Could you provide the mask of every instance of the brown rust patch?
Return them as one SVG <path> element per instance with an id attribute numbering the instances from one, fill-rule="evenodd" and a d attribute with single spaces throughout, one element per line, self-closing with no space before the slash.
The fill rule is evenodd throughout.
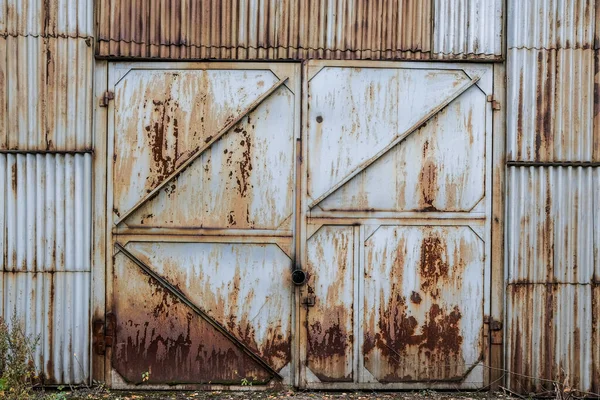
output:
<path id="1" fill-rule="evenodd" d="M 421 295 L 417 292 L 413 291 L 411 295 L 411 302 L 414 304 L 420 304 L 422 300 Z"/>
<path id="2" fill-rule="evenodd" d="M 174 171 L 176 162 L 179 158 L 179 151 L 178 147 L 179 131 L 178 123 L 177 119 L 173 117 L 173 112 L 179 108 L 179 103 L 169 97 L 165 100 L 152 100 L 153 110 L 150 124 L 145 127 L 147 137 L 149 141 L 152 160 L 153 163 L 150 167 L 150 173 L 147 179 L 147 188 L 154 188 L 159 184 Z M 170 193 L 175 188 L 171 188 Z"/>
<path id="3" fill-rule="evenodd" d="M 114 278 L 114 310 L 117 317 L 117 331 L 112 363 L 121 376 L 130 383 L 140 383 L 142 372 L 150 371 L 150 383 L 174 384 L 179 383 L 240 383 L 243 378 L 265 381 L 269 380 L 269 374 L 225 336 L 216 330 L 205 320 L 191 310 L 152 278 L 146 275 L 130 262 L 116 264 L 117 272 Z"/>
<path id="4" fill-rule="evenodd" d="M 423 148 L 423 164 L 419 176 L 420 195 L 419 204 L 419 211 L 437 211 L 437 209 L 434 205 L 435 200 L 438 189 L 438 174 L 437 167 L 433 161 L 428 156 L 430 144 L 429 141 L 425 141 Z"/>
<path id="5" fill-rule="evenodd" d="M 434 236 L 430 236 L 424 238 L 421 244 L 421 249 L 419 271 L 419 275 L 421 279 L 421 289 L 428 292 L 436 299 L 439 295 L 439 280 L 443 278 L 447 278 L 449 273 L 449 266 L 447 262 L 446 246 L 442 242 L 441 238 Z"/>

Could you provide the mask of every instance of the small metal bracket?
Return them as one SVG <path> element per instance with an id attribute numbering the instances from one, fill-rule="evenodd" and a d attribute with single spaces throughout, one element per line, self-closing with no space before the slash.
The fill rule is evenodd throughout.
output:
<path id="1" fill-rule="evenodd" d="M 107 107 L 110 100 L 113 100 L 115 96 L 113 91 L 105 91 L 102 96 L 99 103 L 100 107 Z"/>
<path id="2" fill-rule="evenodd" d="M 94 352 L 99 355 L 106 355 L 106 347 L 112 347 L 114 342 L 116 330 L 116 316 L 112 313 L 107 313 L 105 321 L 97 320 L 93 322 L 93 344 Z"/>
<path id="3" fill-rule="evenodd" d="M 312 307 L 315 305 L 316 301 L 315 296 L 308 296 L 302 299 L 302 305 L 306 306 L 307 307 Z"/>
<path id="4" fill-rule="evenodd" d="M 501 110 L 501 104 L 496 100 L 495 96 L 491 95 L 488 95 L 487 97 L 487 101 L 491 103 L 492 103 L 492 109 L 495 110 Z"/>
<path id="5" fill-rule="evenodd" d="M 503 323 L 488 316 L 484 316 L 484 323 L 489 325 L 489 330 L 492 331 L 499 331 L 503 329 Z"/>

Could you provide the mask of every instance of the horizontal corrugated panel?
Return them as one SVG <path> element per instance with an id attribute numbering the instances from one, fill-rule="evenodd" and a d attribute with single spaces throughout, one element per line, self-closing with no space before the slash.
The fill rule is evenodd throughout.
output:
<path id="1" fill-rule="evenodd" d="M 365 0 L 208 0 L 189 2 L 181 0 L 101 0 L 98 9 L 98 55 L 106 57 L 127 57 L 189 59 L 304 59 L 308 58 L 345 59 L 380 59 L 427 58 L 430 49 L 431 11 L 431 0 L 388 0 L 373 2 Z"/>
<path id="2" fill-rule="evenodd" d="M 593 354 L 592 349 L 592 285 L 552 285 L 526 284 L 524 285 L 509 285 L 507 289 L 507 317 L 506 346 L 507 352 L 508 386 L 518 393 L 541 393 L 549 390 L 551 395 L 555 392 L 552 380 L 561 384 L 566 381 L 568 387 L 583 391 L 589 391 L 600 382 L 600 375 L 592 375 Z"/>
<path id="3" fill-rule="evenodd" d="M 17 37 L 10 37 L 0 38 L 0 149 L 41 150 L 87 150 L 92 148 L 91 120 L 92 112 L 92 88 L 93 49 L 84 39 Z"/>
<path id="4" fill-rule="evenodd" d="M 26 334 L 39 340 L 35 353 L 36 367 L 43 375 L 45 383 L 68 384 L 78 384 L 89 381 L 89 339 L 90 274 L 86 272 L 26 273 L 4 272 L 3 286 L 4 300 L 2 315 L 9 320 L 15 314 Z"/>
<path id="5" fill-rule="evenodd" d="M 508 21 L 507 28 L 508 32 L 507 43 L 509 48 L 548 49 L 588 49 L 592 47 L 594 40 L 595 8 L 595 0 L 509 0 L 508 5 Z"/>
<path id="6" fill-rule="evenodd" d="M 509 283 L 523 282 L 532 283 L 556 282 L 561 283 L 591 283 L 594 271 L 593 237 L 595 233 L 593 216 L 599 205 L 593 198 L 592 174 L 599 171 L 586 167 L 509 167 L 507 179 L 507 239 L 506 237 L 508 278 Z"/>
<path id="7" fill-rule="evenodd" d="M 475 59 L 479 58 L 494 59 L 502 58 L 502 29 L 503 25 L 502 10 L 502 0 L 490 0 L 486 1 L 474 0 L 434 0 L 433 58 L 466 59 Z"/>
<path id="8" fill-rule="evenodd" d="M 507 78 L 507 159 L 519 161 L 592 161 L 594 148 L 598 143 L 598 137 L 594 138 L 593 120 L 594 112 L 594 50 L 553 50 L 549 51 L 512 49 L 508 53 Z"/>
<path id="9" fill-rule="evenodd" d="M 93 20 L 94 0 L 0 0 L 0 36 L 37 36 L 85 38 L 93 36 Z"/>
<path id="10" fill-rule="evenodd" d="M 91 251 L 91 170 L 92 154 L 63 155 L 21 154 L 0 154 L 0 223 L 0 254 L 4 254 L 2 262 L 5 271 L 89 271 Z"/>

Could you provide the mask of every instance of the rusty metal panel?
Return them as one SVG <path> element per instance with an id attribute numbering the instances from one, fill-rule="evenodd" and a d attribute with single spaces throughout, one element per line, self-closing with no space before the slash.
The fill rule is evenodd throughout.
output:
<path id="1" fill-rule="evenodd" d="M 0 178 L 0 244 L 0 250 L 3 250 L 2 269 L 6 271 L 32 272 L 37 271 L 89 271 L 91 254 L 91 170 L 92 158 L 91 154 L 0 154 L 0 170 L 3 174 Z"/>
<path id="2" fill-rule="evenodd" d="M 364 0 L 288 0 L 282 1 L 266 0 L 186 1 L 178 0 L 167 3 L 157 1 L 136 3 L 134 7 L 129 0 L 102 0 L 98 7 L 98 55 L 104 57 L 126 57 L 184 59 L 271 59 L 393 59 L 428 58 L 430 49 L 431 13 L 431 0 L 389 0 L 372 3 Z"/>
<path id="3" fill-rule="evenodd" d="M 79 38 L 92 38 L 94 29 L 93 18 L 94 4 L 93 0 L 0 0 L 0 37 L 17 36 Z"/>
<path id="4" fill-rule="evenodd" d="M 365 368 L 380 382 L 461 380 L 467 376 L 480 360 L 483 337 L 484 242 L 468 227 L 379 226 L 365 242 L 364 339 L 363 347 Z M 483 384 L 483 369 L 478 369 L 477 374 L 467 377 L 471 383 Z"/>
<path id="5" fill-rule="evenodd" d="M 6 319 L 16 314 L 25 333 L 40 339 L 35 356 L 36 366 L 46 384 L 81 384 L 89 380 L 89 338 L 90 276 L 88 272 L 40 272 L 34 273 L 12 272 L 4 272 L 3 292 L 4 300 L 2 314 Z"/>
<path id="6" fill-rule="evenodd" d="M 503 0 L 482 1 L 478 0 L 434 0 L 433 45 L 432 58 L 439 59 L 474 59 L 497 60 L 502 58 L 503 6 Z"/>
<path id="7" fill-rule="evenodd" d="M 469 83 L 470 77 L 463 70 L 361 69 L 326 67 L 312 78 L 309 93 L 309 106 L 312 118 L 308 122 L 308 145 L 310 149 L 307 162 L 309 172 L 308 193 L 312 199 L 319 199 L 330 188 L 379 151 L 396 136 L 409 131 L 431 112 L 436 114 L 401 143 L 319 203 L 322 210 L 359 211 L 471 211 L 481 200 L 485 190 L 486 95 L 474 85 L 444 109 L 435 113 L 435 108 L 444 99 L 453 96 L 459 86 Z M 401 101 L 410 97 L 410 102 Z M 381 187 L 390 188 L 382 192 Z"/>
<path id="8" fill-rule="evenodd" d="M 289 366 L 291 345 L 291 298 L 289 276 L 291 261 L 276 245 L 266 245 L 215 243 L 142 243 L 130 242 L 127 247 L 132 253 L 185 295 L 196 305 L 259 355 L 277 371 Z M 112 310 L 118 319 L 113 364 L 121 376 L 129 383 L 141 383 L 142 372 L 151 371 L 150 383 L 240 383 L 244 378 L 257 384 L 272 378 L 263 368 L 236 347 L 234 343 L 213 328 L 202 316 L 192 311 L 160 283 L 149 276 L 129 259 L 120 253 L 116 256 L 114 278 L 115 302 Z"/>
<path id="9" fill-rule="evenodd" d="M 594 132 L 593 126 L 594 108 L 594 50 L 542 50 L 510 49 L 508 53 L 507 76 L 507 90 L 508 94 L 507 115 L 512 116 L 507 122 L 507 159 L 515 161 L 592 161 L 598 145 L 598 132 Z"/>
<path id="10" fill-rule="evenodd" d="M 269 363 L 275 370 L 280 371 L 290 363 L 291 337 L 291 284 L 289 271 L 292 267 L 292 262 L 287 254 L 274 244 L 210 243 L 156 243 L 130 242 L 127 247 L 143 262 L 152 267 L 156 272 L 178 288 L 203 310 Z"/>
<path id="11" fill-rule="evenodd" d="M 593 282 L 600 285 L 600 234 L 598 234 L 600 231 L 600 211 L 598 211 L 598 204 L 600 201 L 600 168 L 594 168 L 592 174 L 593 183 L 592 184 L 593 196 L 592 194 L 593 202 L 593 233 L 594 231 L 593 239 L 594 259 L 593 257 L 595 268 L 593 274 Z"/>
<path id="12" fill-rule="evenodd" d="M 307 329 L 308 363 L 307 367 L 318 382 L 353 382 L 354 360 L 354 317 L 353 306 L 355 273 L 354 226 L 323 226 L 307 242 L 307 272 L 309 277 L 306 290 L 309 297 L 314 298 L 315 305 L 307 309 Z"/>
<path id="13" fill-rule="evenodd" d="M 594 26 L 596 18 L 595 13 L 596 4 L 595 0 L 531 0 L 524 2 L 516 0 L 507 1 L 508 14 L 507 35 L 507 44 L 509 48 L 550 50 L 551 49 L 591 49 L 594 43 Z"/>
<path id="14" fill-rule="evenodd" d="M 303 255 L 310 276 L 306 290 L 302 292 L 301 325 L 306 331 L 300 344 L 305 351 L 301 362 L 303 387 L 318 389 L 345 389 L 476 388 L 485 386 L 487 381 L 484 330 L 485 316 L 489 316 L 490 218 L 491 105 L 488 98 L 492 93 L 491 69 L 484 65 L 463 64 L 399 63 L 381 65 L 361 62 L 351 63 L 325 61 L 308 63 L 304 158 L 306 240 Z M 347 338 L 326 347 L 313 345 L 315 336 L 320 344 L 332 339 L 317 335 L 328 331 L 317 324 L 332 318 L 342 334 L 333 337 Z M 346 314 L 339 313 L 338 308 L 348 310 Z"/>
<path id="15" fill-rule="evenodd" d="M 280 381 L 286 384 L 292 383 L 292 337 L 294 316 L 290 275 L 295 257 L 293 244 L 296 141 L 298 134 L 298 66 L 292 65 L 178 63 L 110 64 L 109 71 L 109 88 L 115 95 L 108 108 L 109 131 L 108 146 L 108 216 L 112 213 L 109 235 L 116 254 L 109 264 L 109 311 L 116 321 L 116 342 L 107 354 L 111 364 L 109 380 L 114 387 L 131 388 L 141 381 L 141 373 L 150 371 L 150 383 L 156 387 L 168 385 L 240 385 L 245 379 L 258 386 Z"/>
<path id="16" fill-rule="evenodd" d="M 232 132 L 217 142 L 186 170 L 154 198 L 141 207 L 126 220 L 129 227 L 186 227 L 252 229 L 276 229 L 285 225 L 290 230 L 294 181 L 294 95 L 287 87 L 282 87 L 234 127 Z M 278 78 L 270 70 L 178 70 L 170 71 L 132 70 L 118 84 L 115 91 L 115 128 L 120 134 L 115 137 L 114 171 L 115 183 L 114 212 L 116 218 L 134 206 L 141 197 L 154 188 L 203 145 L 211 140 L 219 130 L 277 82 Z"/>
<path id="17" fill-rule="evenodd" d="M 507 278 L 509 283 L 590 283 L 594 274 L 594 255 L 593 244 L 595 233 L 593 216 L 597 207 L 593 192 L 593 174 L 598 174 L 594 169 L 583 167 L 509 167 L 507 177 L 508 186 L 506 235 L 507 247 Z"/>
<path id="18" fill-rule="evenodd" d="M 92 148 L 91 116 L 92 110 L 92 85 L 93 51 L 90 42 L 84 39 L 23 37 L 0 37 L 0 150 L 45 151 L 86 151 Z"/>
<path id="19" fill-rule="evenodd" d="M 520 284 L 507 286 L 507 340 L 506 344 L 507 354 L 507 368 L 511 373 L 506 376 L 510 388 L 519 393 L 554 393 L 553 381 L 566 382 L 569 388 L 591 392 L 593 379 L 597 383 L 598 375 L 592 376 L 592 300 L 592 287 L 588 285 L 550 284 Z"/>
<path id="20" fill-rule="evenodd" d="M 600 284 L 596 283 L 592 287 L 592 332 L 593 336 L 592 343 L 592 347 L 593 351 L 592 355 L 593 364 L 591 373 L 592 379 L 592 393 L 600 393 Z"/>

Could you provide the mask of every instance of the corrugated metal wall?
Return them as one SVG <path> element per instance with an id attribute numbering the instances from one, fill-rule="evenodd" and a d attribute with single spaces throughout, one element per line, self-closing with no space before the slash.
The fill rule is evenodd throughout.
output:
<path id="1" fill-rule="evenodd" d="M 377 60 L 408 59 L 483 59 L 492 60 L 501 58 L 502 0 L 383 0 L 379 1 L 357 0 L 209 0 L 196 1 L 177 0 L 100 0 L 98 7 L 98 37 L 97 56 L 114 58 L 225 59 L 245 60 L 250 59 L 291 60 L 306 59 L 370 59 Z"/>
<path id="2" fill-rule="evenodd" d="M 2 256 L 0 278 L 2 289 L 0 315 L 9 318 L 16 312 L 28 334 L 39 336 L 41 341 L 36 353 L 36 362 L 47 383 L 77 384 L 89 380 L 89 331 L 91 232 L 92 136 L 93 0 L 0 0 L 0 252 Z"/>
<path id="3" fill-rule="evenodd" d="M 597 122 L 599 108 L 598 89 L 598 52 L 594 46 L 597 12 L 595 0 L 540 0 L 530 1 L 508 0 L 507 63 L 507 190 L 506 249 L 507 276 L 506 305 L 506 365 L 509 370 L 508 385 L 519 393 L 539 393 L 553 389 L 551 379 L 563 382 L 578 390 L 600 392 L 600 305 L 598 300 L 600 279 L 599 251 L 600 151 L 600 140 Z"/>

